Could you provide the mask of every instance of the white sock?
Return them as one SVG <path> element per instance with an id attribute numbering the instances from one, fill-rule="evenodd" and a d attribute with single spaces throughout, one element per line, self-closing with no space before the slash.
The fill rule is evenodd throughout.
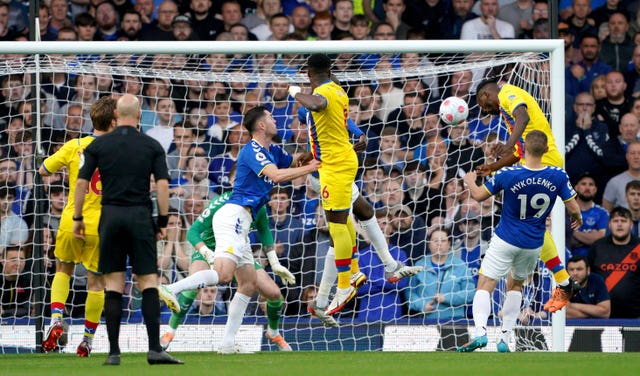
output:
<path id="1" fill-rule="evenodd" d="M 476 330 L 476 336 L 481 336 L 486 335 L 486 330 L 488 319 L 491 313 L 491 300 L 489 292 L 485 290 L 477 290 L 474 296 L 473 303 L 473 310 L 472 308 L 474 322 Z"/>
<path id="2" fill-rule="evenodd" d="M 520 310 L 522 298 L 522 293 L 518 291 L 511 290 L 507 291 L 505 300 L 503 304 L 502 311 L 502 326 L 501 330 L 502 332 L 501 337 L 507 344 L 509 341 L 510 335 L 515 325 Z"/>
<path id="3" fill-rule="evenodd" d="M 277 329 L 271 329 L 269 326 L 267 329 L 269 334 L 272 338 L 277 337 L 279 334 L 279 330 Z"/>
<path id="4" fill-rule="evenodd" d="M 236 292 L 230 303 L 228 311 L 228 318 L 224 330 L 224 335 L 221 344 L 222 347 L 230 347 L 235 345 L 235 337 L 241 325 L 247 307 L 250 301 L 250 297 L 241 293 Z"/>
<path id="5" fill-rule="evenodd" d="M 319 308 L 325 308 L 329 303 L 329 294 L 337 279 L 337 269 L 335 265 L 335 251 L 333 247 L 329 247 L 327 254 L 325 258 L 323 274 L 322 275 L 320 285 L 317 292 L 316 303 Z"/>
<path id="6" fill-rule="evenodd" d="M 175 294 L 177 294 L 184 290 L 199 289 L 208 286 L 217 285 L 219 279 L 216 271 L 211 269 L 207 269 L 194 273 L 194 274 L 174 283 L 166 286 L 169 290 Z"/>
<path id="7" fill-rule="evenodd" d="M 385 266 L 385 271 L 392 272 L 397 268 L 397 261 L 393 259 L 389 251 L 387 240 L 382 232 L 374 215 L 372 218 L 359 222 L 365 231 L 373 246 L 377 254 Z"/>
<path id="8" fill-rule="evenodd" d="M 167 331 L 168 332 L 174 334 L 175 334 L 176 330 L 176 329 L 169 327 Z"/>

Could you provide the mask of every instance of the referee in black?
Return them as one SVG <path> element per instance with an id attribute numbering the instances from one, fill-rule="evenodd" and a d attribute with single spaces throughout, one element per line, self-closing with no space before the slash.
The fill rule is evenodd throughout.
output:
<path id="1" fill-rule="evenodd" d="M 149 364 L 182 364 L 162 349 L 159 342 L 160 305 L 157 289 L 158 281 L 156 240 L 164 236 L 168 219 L 168 183 L 169 177 L 164 150 L 157 141 L 139 132 L 138 126 L 141 114 L 139 101 L 134 95 L 126 94 L 117 101 L 116 112 L 117 127 L 112 133 L 99 137 L 86 148 L 78 177 L 74 202 L 75 206 L 73 231 L 76 237 L 84 238 L 84 224 L 82 212 L 85 192 L 89 184 L 96 184 L 93 177 L 95 170 L 99 170 L 102 183 L 102 211 L 99 224 L 100 247 L 99 272 L 104 274 L 106 287 L 104 313 L 110 346 L 110 353 L 104 365 L 120 365 L 119 335 L 122 312 L 122 296 L 125 284 L 125 274 L 128 256 L 142 293 L 142 313 L 147 330 L 149 346 L 147 358 Z M 149 192 L 151 173 L 155 178 L 157 189 L 158 218 L 157 227 L 152 218 L 152 204 Z"/>

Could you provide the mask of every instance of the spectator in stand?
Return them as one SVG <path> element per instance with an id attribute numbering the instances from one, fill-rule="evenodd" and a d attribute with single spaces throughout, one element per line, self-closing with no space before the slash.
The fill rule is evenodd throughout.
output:
<path id="1" fill-rule="evenodd" d="M 155 77 L 146 82 L 143 88 L 143 95 L 139 95 L 142 100 L 141 110 L 140 131 L 145 133 L 152 128 L 158 122 L 157 115 L 155 111 L 159 99 L 169 97 L 171 85 L 169 80 L 165 79 L 166 78 Z M 133 94 L 138 96 L 138 92 Z M 128 82 L 125 86 L 129 87 Z M 137 76 L 134 80 L 138 80 Z"/>
<path id="2" fill-rule="evenodd" d="M 440 0 L 432 1 L 421 0 L 413 1 L 408 1 L 404 0 L 404 4 L 406 4 L 406 10 L 404 11 L 402 19 L 412 29 L 424 29 L 425 33 L 424 39 L 437 39 L 441 22 L 444 16 L 446 15 L 449 2 Z"/>
<path id="3" fill-rule="evenodd" d="M 626 159 L 626 153 L 629 144 L 638 140 L 638 134 L 640 131 L 640 122 L 637 116 L 632 113 L 628 113 L 622 116 L 619 126 L 619 136 L 609 139 L 605 144 L 603 151 L 605 156 L 604 163 L 607 173 L 607 180 L 612 177 L 624 171 L 628 168 L 628 163 Z"/>
<path id="4" fill-rule="evenodd" d="M 300 5 L 295 7 L 291 13 L 291 23 L 294 29 L 293 33 L 297 34 L 305 40 L 310 38 L 309 30 L 311 25 L 311 17 L 309 9 L 305 5 Z"/>
<path id="5" fill-rule="evenodd" d="M 294 135 L 290 129 L 290 124 L 293 118 L 293 108 L 295 102 L 288 93 L 289 84 L 285 81 L 274 81 L 268 88 L 268 92 L 266 95 L 266 101 L 265 106 L 270 113 L 272 114 L 276 124 L 280 140 L 287 140 L 289 139 Z"/>
<path id="6" fill-rule="evenodd" d="M 628 169 L 620 174 L 615 176 L 607 183 L 603 197 L 602 205 L 609 213 L 614 207 L 619 206 L 626 207 L 625 191 L 627 183 L 633 180 L 640 180 L 640 142 L 634 141 L 628 145 L 626 153 L 626 158 L 628 165 Z"/>
<path id="7" fill-rule="evenodd" d="M 416 160 L 406 163 L 402 174 L 403 180 L 403 186 L 404 196 L 403 203 L 409 207 L 415 215 L 420 217 L 425 220 L 429 205 L 428 189 L 425 184 L 426 182 L 426 167 Z"/>
<path id="8" fill-rule="evenodd" d="M 0 274 L 0 317 L 5 318 L 25 318 L 31 316 L 30 308 L 31 290 L 31 260 L 25 260 L 25 253 L 20 245 L 13 244 L 11 245 L 3 246 L 4 250 L 0 251 L 0 260 L 2 264 L 2 268 Z M 0 196 L 2 192 L 4 188 L 0 188 Z"/>
<path id="9" fill-rule="evenodd" d="M 591 272 L 588 261 L 585 257 L 574 255 L 567 262 L 567 271 L 573 279 L 580 284 L 581 290 L 573 297 L 570 300 L 566 307 L 566 312 L 567 318 L 600 318 L 605 319 L 609 318 L 611 311 L 611 300 L 605 282 L 601 276 Z"/>
<path id="10" fill-rule="evenodd" d="M 136 11 L 141 15 L 141 19 L 144 26 L 150 25 L 154 21 L 153 16 L 155 9 L 155 4 L 154 0 L 135 0 L 134 10 Z"/>
<path id="11" fill-rule="evenodd" d="M 177 6 L 172 0 L 164 0 L 158 7 L 158 16 L 157 20 L 153 20 L 147 27 L 143 27 L 141 33 L 140 40 L 145 41 L 167 41 L 173 39 L 172 24 L 173 19 L 179 14 Z M 144 14 L 143 19 L 144 21 Z"/>
<path id="12" fill-rule="evenodd" d="M 606 88 L 607 97 L 603 99 L 596 101 L 596 116 L 607 124 L 610 138 L 615 138 L 620 135 L 619 126 L 622 116 L 631 111 L 631 100 L 624 95 L 626 87 L 623 74 L 618 71 L 611 71 L 606 74 Z"/>
<path id="13" fill-rule="evenodd" d="M 208 170 L 209 160 L 206 156 L 196 155 L 187 158 L 186 166 L 184 170 L 182 170 L 179 178 L 171 180 L 169 187 L 171 189 L 182 188 L 187 196 L 194 193 L 205 199 L 209 197 L 211 188 L 211 183 L 208 177 Z M 175 198 L 171 198 L 170 204 L 173 208 L 179 206 L 179 200 Z"/>
<path id="14" fill-rule="evenodd" d="M 578 228 L 574 230 L 567 226 L 568 237 L 567 241 L 568 247 L 572 255 L 577 256 L 587 257 L 590 246 L 596 241 L 604 237 L 607 230 L 609 219 L 609 215 L 607 211 L 599 205 L 595 204 L 594 199 L 598 190 L 595 179 L 586 171 L 575 180 L 574 188 L 577 194 L 576 201 L 579 205 L 583 220 L 583 224 Z"/>
<path id="15" fill-rule="evenodd" d="M 215 17 L 215 13 L 212 9 L 212 0 L 192 0 L 190 3 L 190 11 L 193 30 L 201 40 L 215 40 L 217 35 L 223 30 L 223 22 Z"/>
<path id="16" fill-rule="evenodd" d="M 372 38 L 370 34 L 371 30 L 368 19 L 363 15 L 356 14 L 351 18 L 349 32 L 353 36 L 355 40 L 368 40 Z"/>
<path id="17" fill-rule="evenodd" d="M 402 90 L 395 86 L 392 78 L 377 78 L 377 88 L 376 92 L 380 95 L 382 101 L 380 109 L 377 112 L 377 116 L 384 121 L 387 121 L 388 115 L 394 110 L 400 107 L 404 102 L 404 93 Z M 387 57 L 381 57 L 375 66 L 375 70 L 379 72 L 383 72 L 394 68 L 394 55 Z M 368 56 L 373 57 L 373 54 Z"/>
<path id="18" fill-rule="evenodd" d="M 315 35 L 312 39 L 314 40 L 325 41 L 331 40 L 332 33 L 334 28 L 333 21 L 333 17 L 329 11 L 325 12 L 315 13 L 312 18 L 311 27 L 312 30 Z"/>
<path id="19" fill-rule="evenodd" d="M 357 111 L 354 115 L 358 118 L 354 120 L 359 127 L 368 137 L 368 142 L 373 142 L 376 146 L 379 140 L 378 138 L 384 126 L 384 122 L 376 114 L 376 112 L 373 107 L 374 103 L 373 90 L 372 86 L 366 82 L 362 82 L 352 85 L 349 97 L 357 101 L 358 105 Z M 373 155 L 367 155 L 370 157 L 376 157 Z M 350 110 L 350 116 L 352 113 Z"/>
<path id="20" fill-rule="evenodd" d="M 334 26 L 332 33 L 331 39 L 338 40 L 341 34 L 349 33 L 351 25 L 351 20 L 354 14 L 353 6 L 353 2 L 350 0 L 334 0 L 333 8 Z"/>
<path id="21" fill-rule="evenodd" d="M 162 146 L 166 153 L 173 141 L 173 128 L 175 125 L 175 119 L 176 113 L 175 102 L 170 98 L 162 98 L 158 100 L 155 110 L 157 117 L 157 123 L 153 125 L 155 126 L 146 132 L 147 135 L 157 140 Z"/>
<path id="22" fill-rule="evenodd" d="M 449 174 L 461 177 L 467 172 L 475 170 L 475 168 L 483 163 L 484 155 L 482 148 L 471 143 L 469 139 L 469 127 L 466 121 L 455 125 L 451 125 L 447 127 L 449 139 L 447 150 L 447 160 L 446 164 L 451 167 Z"/>
<path id="23" fill-rule="evenodd" d="M 296 279 L 296 285 L 287 289 L 287 306 L 291 308 L 293 312 L 298 312 L 303 306 L 306 313 L 306 305 L 300 300 L 303 290 L 310 286 L 316 286 L 320 284 L 322 273 L 323 273 L 325 260 L 330 247 L 330 237 L 324 211 L 321 205 L 317 205 L 315 212 L 315 218 L 316 226 L 308 231 L 304 236 L 302 242 L 292 245 L 290 249 L 288 260 L 289 269 L 294 275 Z M 290 314 L 289 308 L 287 308 L 287 314 Z"/>
<path id="24" fill-rule="evenodd" d="M 62 212 L 68 199 L 68 190 L 67 186 L 57 185 L 50 186 L 48 191 L 49 205 L 49 211 L 44 216 L 43 224 L 48 228 L 49 228 L 54 237 L 56 236 L 60 223 Z"/>
<path id="25" fill-rule="evenodd" d="M 593 80 L 589 89 L 590 94 L 593 96 L 596 101 L 606 98 L 606 75 L 599 75 L 601 76 L 596 76 Z"/>
<path id="26" fill-rule="evenodd" d="M 389 239 L 389 243 L 398 247 L 404 250 L 409 258 L 409 262 L 414 265 L 417 260 L 428 253 L 426 240 L 427 236 L 425 229 L 425 224 L 423 216 L 415 215 L 409 206 L 398 204 L 391 208 L 385 208 L 381 211 L 387 212 L 393 228 L 393 232 Z"/>
<path id="27" fill-rule="evenodd" d="M 187 15 L 178 15 L 173 18 L 172 24 L 172 33 L 174 41 L 188 41 L 197 40 L 200 38 L 194 32 L 191 25 L 191 18 Z M 188 89 L 190 89 L 193 87 L 189 84 Z"/>
<path id="28" fill-rule="evenodd" d="M 218 300 L 218 286 L 208 286 L 200 289 L 193 308 L 191 312 L 201 317 L 204 316 L 214 316 L 219 317 L 227 314 L 226 305 L 223 301 Z"/>
<path id="29" fill-rule="evenodd" d="M 158 260 L 158 271 L 163 284 L 172 283 L 187 276 L 190 263 L 190 259 L 194 249 L 187 240 L 186 235 L 186 230 L 183 218 L 176 212 L 170 212 L 167 227 L 167 231 L 165 237 L 157 242 Z"/>
<path id="30" fill-rule="evenodd" d="M 113 3 L 109 1 L 105 1 L 96 6 L 95 20 L 97 28 L 96 39 L 106 41 L 115 41 L 118 36 L 118 14 Z"/>
<path id="31" fill-rule="evenodd" d="M 581 59 L 580 51 L 574 45 L 575 36 L 571 32 L 568 24 L 561 22 L 558 25 L 558 36 L 564 40 L 565 54 L 565 66 L 570 66 L 578 63 Z"/>
<path id="32" fill-rule="evenodd" d="M 574 36 L 574 47 L 578 47 L 582 39 L 587 35 L 597 35 L 598 29 L 593 19 L 589 17 L 591 11 L 590 0 L 573 0 L 573 6 L 572 4 L 573 14 L 565 20 L 569 26 L 570 31 Z"/>
<path id="33" fill-rule="evenodd" d="M 26 223 L 17 214 L 12 211 L 12 206 L 16 196 L 16 189 L 12 186 L 0 185 L 0 249 L 8 247 L 12 245 L 21 245 L 26 243 L 28 239 L 29 231 Z"/>
<path id="34" fill-rule="evenodd" d="M 241 148 L 250 140 L 250 136 L 243 126 L 236 124 L 231 127 L 226 129 L 224 133 L 224 138 L 225 152 L 212 158 L 208 167 L 209 177 L 213 185 L 215 193 L 221 193 L 232 188 L 230 180 L 231 171 L 237 160 Z"/>
<path id="35" fill-rule="evenodd" d="M 173 150 L 167 154 L 167 163 L 171 180 L 179 178 L 180 174 L 186 167 L 187 158 L 192 155 L 189 155 L 189 151 L 195 140 L 193 126 L 186 121 L 179 125 L 173 126 Z"/>
<path id="36" fill-rule="evenodd" d="M 358 313 L 356 318 L 364 322 L 389 322 L 402 318 L 404 299 L 402 292 L 408 285 L 408 278 L 403 278 L 397 283 L 391 283 L 386 280 L 384 265 L 373 246 L 370 245 L 359 251 L 359 259 L 360 271 L 368 277 L 368 282 L 358 289 Z M 388 241 L 395 230 L 386 211 L 376 211 L 377 223 Z M 394 260 L 407 264 L 407 256 L 404 250 L 389 244 L 389 251 Z"/>
<path id="37" fill-rule="evenodd" d="M 280 41 L 285 39 L 292 29 L 289 18 L 283 13 L 278 13 L 269 18 L 269 26 L 266 40 Z"/>
<path id="38" fill-rule="evenodd" d="M 477 211 L 469 210 L 457 221 L 457 229 L 460 235 L 455 238 L 453 245 L 453 255 L 465 262 L 474 281 L 474 285 L 477 284 L 481 261 L 488 247 L 488 242 L 482 239 L 481 234 L 481 219 Z"/>
<path id="39" fill-rule="evenodd" d="M 607 74 L 613 69 L 608 65 L 599 60 L 599 56 L 601 48 L 600 41 L 596 34 L 585 34 L 580 41 L 579 48 L 582 60 L 566 67 L 565 76 L 566 93 L 574 96 L 581 92 L 589 91 L 593 80 L 598 76 Z M 585 0 L 575 0 L 578 1 L 587 1 Z"/>
<path id="40" fill-rule="evenodd" d="M 638 97 L 640 94 L 640 46 L 635 45 L 633 51 L 631 58 L 631 63 L 628 69 L 623 70 L 626 84 L 625 97 Z"/>
<path id="41" fill-rule="evenodd" d="M 621 12 L 615 12 L 609 17 L 608 26 L 610 31 L 608 37 L 602 41 L 602 46 L 599 55 L 599 59 L 604 63 L 610 66 L 617 71 L 624 72 L 628 70 L 629 63 L 632 59 L 633 53 L 635 46 L 634 42 L 628 34 L 629 28 L 628 20 L 626 14 Z"/>
<path id="42" fill-rule="evenodd" d="M 601 276 L 605 281 L 611 300 L 611 311 L 610 318 L 630 318 L 637 319 L 640 315 L 640 246 L 640 239 L 631 234 L 632 216 L 629 210 L 622 207 L 614 207 L 610 213 L 609 228 L 610 234 L 592 245 L 589 252 L 589 267 L 592 272 Z"/>
<path id="43" fill-rule="evenodd" d="M 193 223 L 204 210 L 207 202 L 199 193 L 194 192 L 183 199 L 182 205 L 182 209 L 181 214 L 183 214 L 186 221 L 187 227 L 190 227 Z"/>
<path id="44" fill-rule="evenodd" d="M 532 8 L 531 17 L 533 28 L 533 30 L 521 30 L 520 37 L 527 39 L 548 39 L 549 23 L 548 24 L 549 14 L 549 6 L 547 0 L 534 0 Z M 535 36 L 536 28 L 536 23 L 547 26 L 547 29 L 545 31 L 547 35 L 546 38 L 539 38 Z M 547 22 L 539 21 L 540 20 L 547 20 Z"/>
<path id="45" fill-rule="evenodd" d="M 515 32 L 513 26 L 507 22 L 497 18 L 498 10 L 498 0 L 480 0 L 480 6 L 481 16 L 477 18 L 466 21 L 462 27 L 460 39 L 465 40 L 500 39 L 511 39 L 515 37 Z"/>
<path id="46" fill-rule="evenodd" d="M 223 28 L 219 32 L 228 31 L 233 24 L 241 23 L 243 17 L 242 6 L 238 0 L 223 0 L 220 13 L 223 24 Z M 257 40 L 254 35 L 249 39 Z"/>
<path id="47" fill-rule="evenodd" d="M 619 13 L 625 16 L 627 20 L 629 15 L 626 8 L 626 2 L 618 0 L 606 0 L 602 6 L 593 7 L 593 9 L 589 15 L 589 16 L 594 22 L 594 27 L 600 27 L 600 25 L 609 21 L 610 25 L 610 18 L 614 13 Z"/>
<path id="48" fill-rule="evenodd" d="M 270 200 L 268 204 L 270 215 L 270 225 L 274 238 L 275 244 L 275 248 L 279 258 L 285 260 L 289 260 L 290 251 L 293 246 L 302 242 L 304 225 L 292 212 L 292 189 L 288 186 L 275 186 L 270 193 Z"/>
<path id="49" fill-rule="evenodd" d="M 143 26 L 141 14 L 136 11 L 131 9 L 126 11 L 122 14 L 121 19 L 120 28 L 118 38 L 125 38 L 130 41 L 138 41 L 140 37 L 140 32 Z"/>
<path id="50" fill-rule="evenodd" d="M 626 184 L 625 191 L 627 205 L 632 215 L 632 235 L 639 236 L 640 232 L 640 180 L 632 180 Z"/>
<path id="51" fill-rule="evenodd" d="M 400 137 L 403 146 L 414 147 L 418 145 L 422 139 L 425 127 L 424 124 L 425 120 L 424 113 L 426 109 L 425 98 L 421 97 L 417 92 L 409 92 L 404 95 L 402 106 L 391 112 L 387 119 L 387 125 L 395 128 L 396 132 Z"/>
<path id="52" fill-rule="evenodd" d="M 385 171 L 386 175 L 389 175 L 393 169 L 397 169 L 402 170 L 406 162 L 407 149 L 402 146 L 399 135 L 397 134 L 397 130 L 391 126 L 387 126 L 381 131 L 380 142 L 380 146 L 378 156 L 378 163 Z"/>
<path id="53" fill-rule="evenodd" d="M 283 11 L 282 5 L 280 0 L 257 0 L 256 12 L 252 14 L 246 14 L 241 21 L 248 29 L 255 29 L 260 26 L 262 31 L 268 30 L 268 22 L 271 16 L 272 16 Z M 261 40 L 260 36 L 260 32 L 256 32 L 256 29 L 251 31 Z"/>
<path id="54" fill-rule="evenodd" d="M 376 159 L 366 159 L 364 162 L 364 172 L 362 175 L 361 192 L 362 194 L 372 206 L 376 207 L 377 203 L 380 201 L 380 197 L 382 193 L 383 183 L 385 176 L 384 169 L 378 164 Z"/>
<path id="55" fill-rule="evenodd" d="M 531 34 L 534 22 L 533 17 L 533 8 L 534 4 L 533 0 L 516 0 L 514 2 L 500 6 L 499 11 L 500 18 L 510 23 L 514 29 L 515 37 L 519 39 L 523 39 L 527 33 Z"/>
<path id="56" fill-rule="evenodd" d="M 577 94 L 573 107 L 574 116 L 567 116 L 567 121 L 565 129 L 566 134 L 565 159 L 566 171 L 571 178 L 577 177 L 588 170 L 596 181 L 597 185 L 601 187 L 605 186 L 608 174 L 604 162 L 605 154 L 603 151 L 608 138 L 608 132 L 607 125 L 594 116 L 595 108 L 595 100 L 591 94 L 587 92 Z M 596 201 L 600 203 L 601 193 Z"/>
<path id="57" fill-rule="evenodd" d="M 385 18 L 381 21 L 390 25 L 391 25 L 395 34 L 395 39 L 402 40 L 407 40 L 407 33 L 411 27 L 411 26 L 406 24 L 403 20 L 404 19 L 403 15 L 406 9 L 405 0 L 383 0 L 383 6 Z M 429 24 L 427 23 L 431 18 L 431 13 L 428 13 L 429 17 L 419 26 L 423 27 L 425 23 L 429 29 Z M 412 27 L 419 27 L 417 26 L 412 24 Z M 412 16 L 407 15 L 407 19 Z"/>
<path id="58" fill-rule="evenodd" d="M 460 39 L 462 27 L 465 22 L 473 19 L 479 17 L 479 16 L 471 10 L 474 4 L 474 0 L 453 0 L 450 7 L 443 17 L 440 23 L 438 35 L 439 39 Z"/>
<path id="59" fill-rule="evenodd" d="M 465 306 L 472 302 L 474 288 L 473 279 L 464 261 L 454 256 L 451 250 L 450 232 L 443 229 L 436 229 L 429 235 L 429 254 L 416 261 L 414 265 L 423 266 L 424 270 L 409 280 L 409 286 L 405 291 L 405 299 L 409 305 L 410 313 L 421 313 L 428 319 L 435 319 L 441 324 L 466 317 Z"/>
<path id="60" fill-rule="evenodd" d="M 76 16 L 74 20 L 74 29 L 76 32 L 79 41 L 94 41 L 96 37 L 97 27 L 96 21 L 90 14 L 86 13 L 81 13 Z"/>
<path id="61" fill-rule="evenodd" d="M 73 25 L 69 16 L 68 9 L 68 0 L 51 0 L 49 5 L 50 9 L 49 28 L 53 35 L 57 36 L 59 30 L 63 28 L 72 28 Z"/>

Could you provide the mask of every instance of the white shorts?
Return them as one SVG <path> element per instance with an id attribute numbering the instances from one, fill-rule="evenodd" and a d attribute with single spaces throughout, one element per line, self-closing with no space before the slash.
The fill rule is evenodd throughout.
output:
<path id="1" fill-rule="evenodd" d="M 313 191 L 319 194 L 320 194 L 320 182 L 319 178 L 317 178 L 311 175 L 308 175 L 309 182 L 311 187 Z M 360 193 L 358 185 L 354 182 L 352 185 L 352 193 L 351 202 L 352 206 L 353 204 L 357 199 L 360 195 Z"/>
<path id="2" fill-rule="evenodd" d="M 531 249 L 525 249 L 511 245 L 494 234 L 491 239 L 489 246 L 483 259 L 479 273 L 494 280 L 498 280 L 507 276 L 510 270 L 512 277 L 516 280 L 526 280 L 528 276 L 534 272 L 542 247 Z"/>
<path id="3" fill-rule="evenodd" d="M 216 242 L 216 246 L 214 252 L 214 259 L 219 257 L 231 259 L 237 264 L 237 268 L 247 264 L 254 265 L 254 260 L 250 242 L 248 236 L 252 219 L 247 209 L 240 205 L 226 203 L 215 213 L 212 219 L 212 225 Z"/>

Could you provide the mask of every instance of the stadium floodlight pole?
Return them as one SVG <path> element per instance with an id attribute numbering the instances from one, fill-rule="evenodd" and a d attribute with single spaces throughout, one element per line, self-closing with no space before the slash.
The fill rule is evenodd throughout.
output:
<path id="1" fill-rule="evenodd" d="M 110 55 L 173 54 L 206 54 L 220 53 L 229 55 L 271 53 L 277 54 L 342 53 L 354 54 L 367 53 L 379 53 L 396 54 L 412 52 L 417 53 L 504 53 L 525 53 L 548 54 L 550 67 L 550 112 L 550 121 L 555 139 L 562 154 L 564 149 L 564 42 L 559 39 L 540 40 L 460 40 L 434 41 L 430 40 L 418 41 L 411 40 L 379 41 L 262 41 L 258 42 L 248 41 L 239 42 L 233 41 L 220 42 L 202 41 L 178 42 L 63 42 L 0 42 L 0 52 L 5 53 L 35 55 L 58 54 L 67 55 L 93 53 Z M 552 213 L 553 226 L 552 234 L 558 249 L 560 257 L 564 259 L 565 240 L 564 235 L 564 211 L 559 205 Z M 553 315 L 553 351 L 564 351 L 564 311 Z M 214 73 L 193 70 L 185 71 L 186 75 L 195 77 Z M 306 81 L 306 75 L 298 71 L 290 80 Z M 461 69 L 473 69 L 472 65 L 464 62 Z M 491 57 L 482 66 L 491 68 Z M 433 72 L 439 73 L 441 68 L 436 65 Z M 119 67 L 113 66 L 113 71 L 116 75 Z M 42 72 L 46 73 L 48 68 L 43 65 Z M 536 85 L 542 85 L 538 82 L 532 83 Z M 537 69 L 538 65 L 529 68 Z M 215 73 L 218 76 L 226 73 Z"/>

